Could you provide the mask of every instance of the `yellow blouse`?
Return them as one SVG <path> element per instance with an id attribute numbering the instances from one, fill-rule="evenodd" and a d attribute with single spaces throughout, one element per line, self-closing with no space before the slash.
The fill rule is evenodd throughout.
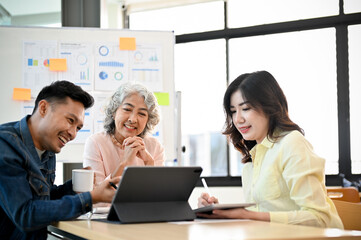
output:
<path id="1" fill-rule="evenodd" d="M 257 144 L 251 151 L 253 162 L 244 164 L 242 179 L 246 202 L 255 202 L 256 206 L 247 209 L 251 210 L 263 212 L 270 212 L 270 218 L 271 222 L 335 228 L 339 228 L 343 229 L 343 224 L 332 201 L 327 195 L 325 184 L 324 166 L 325 160 L 319 157 L 314 153 L 311 145 L 299 131 L 292 131 L 282 134 L 285 135 L 275 142 L 273 142 L 265 138 L 261 144 Z"/>

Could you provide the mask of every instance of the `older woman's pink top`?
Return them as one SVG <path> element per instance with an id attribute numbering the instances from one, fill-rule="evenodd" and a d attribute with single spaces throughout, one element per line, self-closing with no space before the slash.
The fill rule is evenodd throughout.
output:
<path id="1" fill-rule="evenodd" d="M 112 172 L 116 169 L 119 164 L 124 158 L 124 150 L 119 147 L 113 143 L 111 135 L 110 135 L 105 132 L 102 132 L 91 135 L 86 141 L 85 146 L 83 158 L 84 158 L 83 166 L 86 167 L 90 166 L 95 172 L 95 183 L 98 184 L 111 175 Z M 164 166 L 164 149 L 157 139 L 151 136 L 145 136 L 143 139 L 146 148 L 153 158 L 155 166 Z M 136 157 L 136 164 L 133 166 L 144 166 L 144 161 Z"/>

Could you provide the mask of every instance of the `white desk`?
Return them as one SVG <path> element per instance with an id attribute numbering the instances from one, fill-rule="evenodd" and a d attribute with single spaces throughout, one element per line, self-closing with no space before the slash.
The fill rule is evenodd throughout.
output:
<path id="1" fill-rule="evenodd" d="M 125 240 L 137 240 L 141 239 L 148 240 L 225 240 L 230 239 L 234 240 L 263 239 L 280 239 L 299 240 L 304 239 L 311 240 L 328 239 L 361 240 L 361 231 L 349 231 L 334 229 L 327 229 L 292 225 L 246 220 L 222 222 L 190 222 L 185 224 L 163 223 L 127 224 L 114 224 L 95 221 L 79 220 L 77 221 L 63 221 L 55 223 L 47 228 L 51 231 L 56 232 L 67 237 L 72 238 L 76 236 L 87 239 L 108 240 L 120 239 Z"/>

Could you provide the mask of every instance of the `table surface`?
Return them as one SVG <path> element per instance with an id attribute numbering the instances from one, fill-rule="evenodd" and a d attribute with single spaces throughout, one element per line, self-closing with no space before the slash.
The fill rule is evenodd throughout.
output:
<path id="1" fill-rule="evenodd" d="M 155 240 L 204 240 L 245 239 L 283 239 L 296 240 L 305 239 L 309 240 L 318 239 L 361 239 L 361 231 L 350 231 L 335 229 L 327 229 L 294 225 L 290 225 L 248 220 L 232 220 L 204 221 L 176 222 L 127 224 L 113 223 L 107 223 L 94 220 L 90 221 L 86 220 L 79 220 L 75 221 L 63 221 L 52 224 L 49 228 L 51 231 L 56 230 L 60 230 L 64 233 L 69 233 L 83 238 L 90 239 L 113 240 L 113 239 L 132 240 L 140 239 Z"/>

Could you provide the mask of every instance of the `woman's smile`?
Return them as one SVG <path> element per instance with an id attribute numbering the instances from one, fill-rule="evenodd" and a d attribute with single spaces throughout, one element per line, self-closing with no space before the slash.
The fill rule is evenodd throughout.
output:
<path id="1" fill-rule="evenodd" d="M 239 131 L 243 134 L 245 134 L 250 130 L 251 126 L 246 126 L 248 127 L 243 127 L 239 128 Z"/>

